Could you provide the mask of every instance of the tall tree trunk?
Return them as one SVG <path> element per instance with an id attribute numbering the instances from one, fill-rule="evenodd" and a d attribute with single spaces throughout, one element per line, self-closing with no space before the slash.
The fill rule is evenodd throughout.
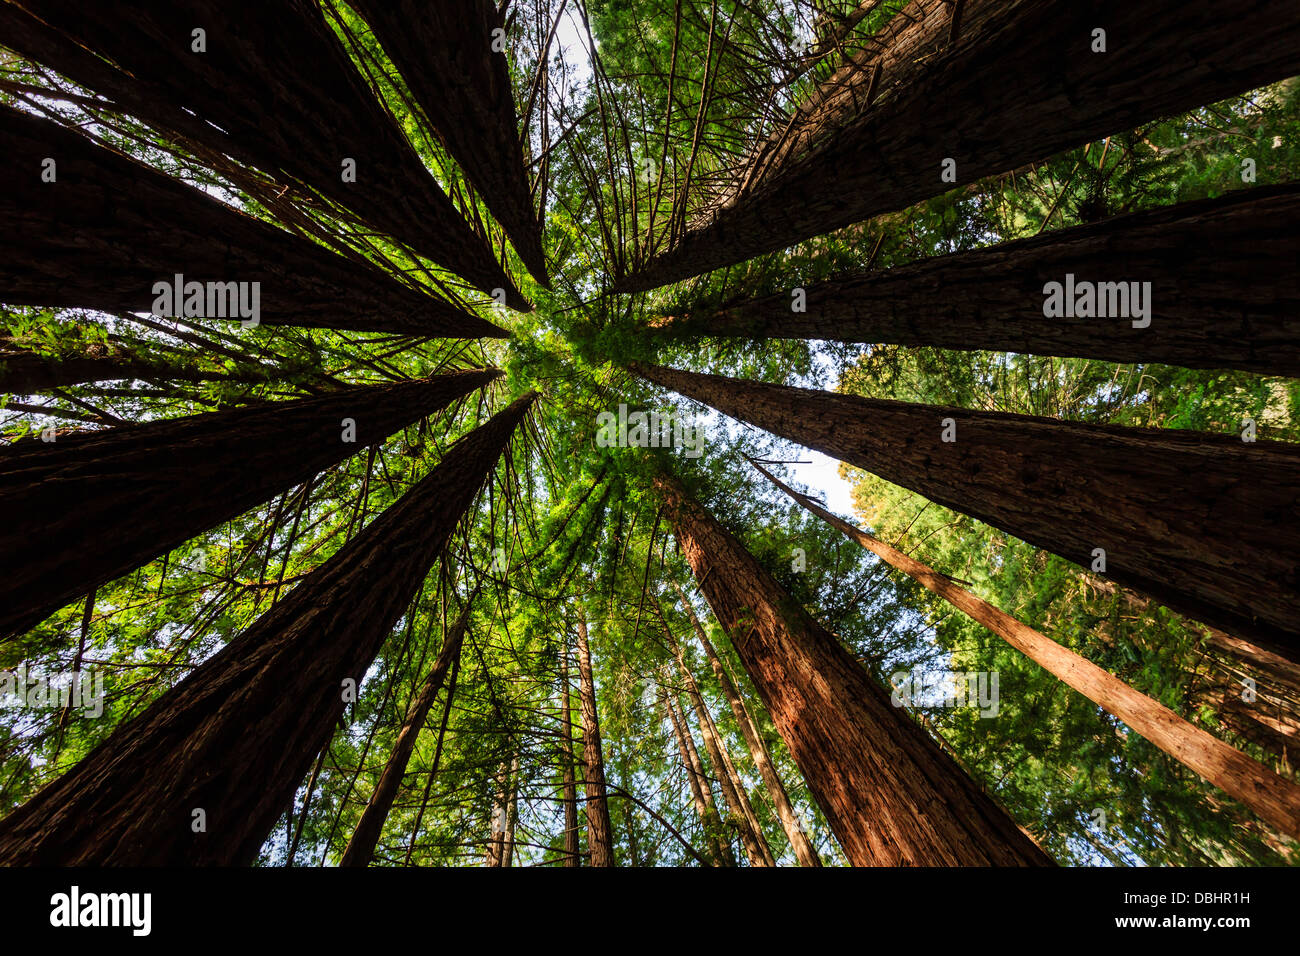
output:
<path id="1" fill-rule="evenodd" d="M 141 358 L 104 349 L 102 355 L 87 350 L 86 354 L 57 357 L 47 356 L 23 349 L 0 349 L 0 395 L 32 395 L 46 393 L 58 388 L 88 383 L 121 380 L 137 380 L 158 382 L 181 381 L 185 382 L 230 381 L 261 382 L 265 378 L 191 368 L 177 363 Z"/>
<path id="2" fill-rule="evenodd" d="M 1046 865 L 1052 861 L 914 721 L 890 703 L 889 696 L 827 631 L 811 618 L 765 569 L 673 479 L 654 480 L 679 544 L 714 612 L 721 623 L 852 865 Z"/>
<path id="3" fill-rule="evenodd" d="M 564 837 L 564 867 L 581 867 L 581 858 L 572 733 L 573 725 L 568 660 L 568 645 L 562 647 L 560 655 L 562 704 L 561 711 L 561 736 L 562 794 L 565 826 Z"/>
<path id="4" fill-rule="evenodd" d="M 0 35 L 11 48 L 110 98 L 117 109 L 257 168 L 286 184 L 309 187 L 487 292 L 501 287 L 516 308 L 529 308 L 483 239 L 469 227 L 357 70 L 314 0 L 187 0 L 122 9 L 67 0 L 24 0 L 21 11 L 13 3 L 0 7 Z M 206 50 L 196 53 L 193 30 L 204 29 Z M 355 160 L 355 175 L 345 175 L 348 159 Z"/>
<path id="5" fill-rule="evenodd" d="M 151 312 L 159 298 L 154 283 L 195 282 L 207 283 L 257 283 L 260 324 L 471 338 L 506 336 L 506 331 L 447 302 L 404 286 L 373 266 L 343 258 L 314 243 L 242 213 L 206 193 L 105 148 L 56 123 L 0 105 L 0 150 L 11 186 L 0 193 L 0 222 L 7 224 L 0 241 L 0 301 L 15 305 L 91 308 L 109 312 Z M 240 320 L 227 295 L 213 296 L 212 316 L 205 300 L 198 317 Z M 41 181 L 45 158 L 55 160 L 56 182 Z M 0 19 L 14 7 L 0 6 Z"/>
<path id="6" fill-rule="evenodd" d="M 407 716 L 379 780 L 338 865 L 363 867 L 369 864 L 394 800 L 399 790 L 416 743 L 452 662 L 459 656 L 473 601 L 472 596 L 460 615 L 448 631 L 438 656 Z"/>
<path id="7" fill-rule="evenodd" d="M 77 435 L 48 443 L 38 439 L 21 440 L 0 450 L 0 509 L 8 516 L 0 532 L 0 637 L 22 632 L 78 596 L 169 551 L 193 537 L 235 517 L 419 419 L 488 384 L 501 374 L 496 370 L 476 370 L 388 386 L 357 387 L 319 398 L 252 406 Z"/>
<path id="8" fill-rule="evenodd" d="M 1031 416 L 921 405 L 752 382 L 635 364 L 633 370 L 647 379 L 752 424 L 856 466 L 1087 567 L 1095 567 L 1120 584 L 1142 591 L 1181 613 L 1263 644 L 1292 660 L 1300 657 L 1300 521 L 1296 521 L 1300 476 L 1300 446 L 1279 442 L 1244 442 L 1236 436 L 1185 431 L 1089 425 Z"/>
<path id="9" fill-rule="evenodd" d="M 678 594 L 738 725 L 753 759 L 765 784 L 779 819 L 801 866 L 820 867 L 821 861 L 789 799 L 788 795 L 758 729 L 744 705 L 738 690 L 723 666 L 684 590 L 678 587 Z"/>
<path id="10" fill-rule="evenodd" d="M 891 566 L 901 571 L 979 623 L 1176 760 L 1250 808 L 1254 813 L 1289 835 L 1300 839 L 1300 786 L 1284 778 L 1200 728 L 1108 672 L 991 605 L 915 559 L 845 521 L 788 486 L 758 465 L 753 465 L 762 475 L 804 508 Z"/>
<path id="11" fill-rule="evenodd" d="M 743 194 L 730 196 L 676 246 L 615 286 L 618 292 L 642 291 L 727 266 L 940 194 L 960 185 L 1044 158 L 1071 147 L 1293 76 L 1300 71 L 1300 46 L 1294 43 L 1300 7 L 1261 0 L 1097 0 L 1091 3 L 1035 0 L 915 0 L 885 29 L 886 47 L 868 49 L 832 80 L 812 108 L 781 131 L 782 147 L 764 152 L 764 169 L 747 171 Z M 942 175 L 946 159 L 955 161 L 955 181 Z M 953 7 L 961 9 L 960 28 L 953 37 Z M 1107 52 L 1093 52 L 1100 38 Z"/>
<path id="12" fill-rule="evenodd" d="M 724 840 L 726 829 L 716 808 L 709 780 L 692 740 L 684 716 L 679 713 L 667 688 L 661 685 L 660 698 L 676 740 L 696 810 L 703 826 L 710 851 L 710 861 L 716 866 L 736 866 L 734 852 L 729 841 Z"/>
<path id="13" fill-rule="evenodd" d="M 549 285 L 538 217 L 535 213 L 524 164 L 506 49 L 494 49 L 496 29 L 505 34 L 505 23 L 492 0 L 461 0 L 445 3 L 427 3 L 420 0 L 358 0 L 352 5 L 362 14 L 404 78 L 413 95 L 494 216 L 502 224 L 527 268 L 539 284 Z"/>
<path id="14" fill-rule="evenodd" d="M 509 763 L 503 761 L 498 769 L 497 781 L 498 787 L 492 820 L 492 834 L 489 844 L 486 865 L 490 867 L 512 867 L 514 854 L 514 835 L 517 807 L 517 782 L 519 759 L 517 753 Z"/>
<path id="15" fill-rule="evenodd" d="M 597 706 L 585 615 L 580 606 L 576 629 L 580 684 L 580 708 L 583 732 L 584 783 L 590 864 L 594 867 L 611 867 L 615 865 L 612 844 L 613 831 L 608 808 Z"/>
<path id="16" fill-rule="evenodd" d="M 689 316 L 667 325 L 676 334 L 816 339 L 1095 358 L 1116 362 L 1155 362 L 1192 368 L 1232 368 L 1272 375 L 1300 376 L 1300 281 L 1293 266 L 1300 257 L 1300 184 L 1256 189 L 1066 229 L 973 252 L 943 256 L 885 271 L 812 284 L 806 288 L 806 312 L 793 312 L 790 292 L 734 303 L 715 313 Z M 1051 281 L 1065 286 L 1068 274 L 1089 282 L 1116 282 L 1119 289 L 1109 318 L 1075 317 L 1073 296 L 1062 312 L 1048 318 L 1044 288 Z M 1148 280 L 1151 288 L 1142 295 L 1150 314 L 1139 318 L 1130 297 L 1130 281 Z"/>
<path id="17" fill-rule="evenodd" d="M 90 755 L 0 822 L 0 865 L 243 865 L 251 862 L 344 712 L 344 688 L 360 682 L 481 488 L 536 396 L 530 393 L 451 446 L 437 467 L 249 628 L 135 718 L 122 725 Z"/>
<path id="18" fill-rule="evenodd" d="M 751 866 L 775 866 L 775 860 L 768 846 L 742 783 L 726 752 L 725 743 L 718 732 L 694 677 L 687 666 L 682 648 L 660 613 L 660 619 L 671 651 L 674 655 L 687 695 L 691 702 L 703 740 L 725 801 Z"/>

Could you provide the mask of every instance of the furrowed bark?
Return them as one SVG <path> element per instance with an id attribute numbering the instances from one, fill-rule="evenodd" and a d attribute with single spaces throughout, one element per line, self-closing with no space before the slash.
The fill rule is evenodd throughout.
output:
<path id="1" fill-rule="evenodd" d="M 1300 840 L 1300 785 L 1282 777 L 1240 751 L 1199 728 L 1155 700 L 1139 692 L 1115 676 L 953 583 L 951 579 L 838 517 L 785 484 L 757 464 L 753 465 L 762 475 L 801 506 L 978 622 L 1179 762 L 1251 809 L 1255 814 L 1288 835 Z"/>
<path id="2" fill-rule="evenodd" d="M 897 16 L 906 26 L 886 28 L 888 47 L 865 52 L 832 82 L 837 86 L 785 135 L 786 145 L 765 154 L 763 176 L 745 176 L 750 186 L 672 248 L 614 286 L 617 292 L 644 291 L 768 253 L 882 213 L 896 211 L 960 185 L 1042 159 L 1068 148 L 1293 76 L 1300 71 L 1300 47 L 1293 40 L 1300 23 L 1300 7 L 1261 0 L 1101 0 L 1085 4 L 1059 0 L 964 0 L 957 37 L 952 38 L 952 4 L 939 0 L 917 0 Z M 946 158 L 956 162 L 956 182 L 944 182 L 940 173 Z M 1106 53 L 1092 51 L 1097 29 L 1105 30 Z"/>
<path id="3" fill-rule="evenodd" d="M 79 596 L 166 553 L 191 538 L 241 514 L 416 421 L 487 385 L 502 373 L 493 369 L 455 373 L 391 386 L 353 388 L 319 398 L 251 406 L 76 435 L 48 443 L 32 437 L 0 449 L 0 510 L 7 516 L 0 534 L 0 637 L 21 633 Z M 355 442 L 344 441 L 346 428 L 355 426 Z"/>
<path id="4" fill-rule="evenodd" d="M 724 628 L 830 826 L 853 865 L 1049 865 L 1049 858 L 905 712 L 890 705 L 889 695 L 826 630 L 810 617 L 765 569 L 674 480 L 660 477 L 655 482 L 680 547 L 713 611 Z"/>
<path id="5" fill-rule="evenodd" d="M 100 747 L 0 823 L 0 865 L 245 865 L 251 862 L 344 712 L 343 681 L 362 679 L 478 493 L 536 396 L 529 394 L 453 445 L 434 470 L 237 638 L 136 717 L 118 728 Z M 206 811 L 206 829 L 194 833 L 196 809 Z"/>
<path id="6" fill-rule="evenodd" d="M 608 809 L 601 740 L 586 622 L 580 609 L 577 621 L 577 642 L 580 683 L 580 706 L 583 734 L 584 789 L 586 796 L 586 813 L 591 867 L 611 867 L 615 865 L 612 846 L 613 831 Z"/>
<path id="7" fill-rule="evenodd" d="M 773 764 L 766 745 L 740 697 L 738 690 L 723 666 L 684 590 L 678 587 L 678 594 L 738 725 L 753 759 L 762 777 L 778 816 L 801 866 L 818 867 L 822 865 L 817 853 L 790 801 L 782 781 Z"/>
<path id="8" fill-rule="evenodd" d="M 405 720 L 386 765 L 348 844 L 340 860 L 339 866 L 365 867 L 370 863 L 384 825 L 400 787 L 416 743 L 449 669 L 460 652 L 472 607 L 472 598 L 448 631 L 440 652 Z"/>
<path id="9" fill-rule="evenodd" d="M 505 24 L 491 0 L 457 0 L 433 4 L 416 0 L 359 0 L 351 5 L 361 13 L 404 78 L 415 99 L 494 216 L 502 224 L 528 270 L 541 285 L 549 287 L 540 223 L 534 209 L 525 170 L 506 52 L 493 52 L 494 32 Z"/>
<path id="10" fill-rule="evenodd" d="M 0 42 L 111 98 L 114 107 L 161 129 L 173 131 L 259 169 L 289 185 L 302 184 L 346 208 L 380 231 L 386 232 L 485 291 L 505 288 L 510 305 L 525 310 L 530 308 L 497 261 L 487 242 L 470 228 L 365 83 L 314 0 L 187 0 L 122 9 L 72 0 L 23 0 L 23 11 L 8 2 L 0 7 Z M 194 52 L 194 29 L 205 30 L 206 51 Z M 344 182 L 344 160 L 356 160 L 355 182 Z"/>
<path id="11" fill-rule="evenodd" d="M 793 313 L 791 292 L 743 301 L 715 313 L 683 317 L 664 326 L 669 334 L 813 339 L 1094 358 L 1117 362 L 1155 362 L 1191 368 L 1231 368 L 1271 375 L 1300 376 L 1300 284 L 1294 264 L 1300 260 L 1300 183 L 1241 191 L 1224 197 L 1128 215 L 962 254 L 943 256 L 885 271 L 821 282 L 806 287 L 806 312 Z M 1082 282 L 1119 283 L 1109 317 L 1045 316 L 1046 283 L 1065 284 L 1067 274 Z M 1136 317 L 1130 284 L 1150 282 L 1142 298 L 1150 312 L 1145 318 Z"/>
<path id="12" fill-rule="evenodd" d="M 0 221 L 7 226 L 0 238 L 0 301 L 17 305 L 92 308 L 109 312 L 151 312 L 158 297 L 153 285 L 183 275 L 185 283 L 259 282 L 259 322 L 267 324 L 461 338 L 506 337 L 506 331 L 443 300 L 414 291 L 371 266 L 343 258 L 316 244 L 246 215 L 201 191 L 105 148 L 53 122 L 0 105 L 0 152 L 10 187 L 0 193 Z M 44 159 L 55 160 L 56 182 L 41 182 Z M 223 314 L 208 318 L 241 319 L 224 295 L 219 301 Z"/>
<path id="13" fill-rule="evenodd" d="M 1151 596 L 1183 614 L 1259 643 L 1292 660 L 1300 659 L 1300 521 L 1300 446 L 1279 442 L 1245 442 L 1234 436 L 1180 430 L 1091 425 L 1024 415 L 912 404 L 760 383 L 635 364 L 633 371 L 650 381 L 710 405 L 724 413 L 844 461 L 1087 567 L 1104 567 L 1107 578 Z"/>

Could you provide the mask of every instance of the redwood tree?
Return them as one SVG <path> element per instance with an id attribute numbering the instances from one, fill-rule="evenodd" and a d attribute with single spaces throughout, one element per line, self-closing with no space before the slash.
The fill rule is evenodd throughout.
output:
<path id="1" fill-rule="evenodd" d="M 583 737 L 583 750 L 584 782 L 590 865 L 594 867 L 611 867 L 615 865 L 612 843 L 613 831 L 608 808 L 600 730 L 597 710 L 595 689 L 585 616 L 580 607 L 576 628 L 580 686 L 580 709 Z"/>
<path id="2" fill-rule="evenodd" d="M 1236 436 L 1179 430 L 1090 425 L 1025 415 L 977 411 L 874 399 L 634 364 L 632 369 L 645 378 L 771 432 L 844 461 L 1106 575 L 1122 585 L 1142 591 L 1186 615 L 1268 646 L 1293 659 L 1300 657 L 1300 522 L 1295 521 L 1300 493 L 1300 447 L 1284 442 L 1244 441 Z"/>
<path id="3" fill-rule="evenodd" d="M 0 637 L 23 632 L 61 606 L 263 502 L 496 379 L 502 373 L 493 369 L 462 372 L 388 386 L 353 387 L 324 397 L 265 404 L 79 434 L 49 442 L 31 437 L 0 448 L 0 509 L 8 516 L 0 531 Z"/>
<path id="4" fill-rule="evenodd" d="M 1040 160 L 1062 150 L 1300 73 L 1299 6 L 1260 0 L 1097 0 L 1088 4 L 1062 0 L 913 0 L 884 32 L 888 43 L 862 52 L 774 137 L 777 145 L 762 155 L 763 168 L 741 173 L 742 190 L 713 208 L 682 242 L 615 286 L 621 292 L 642 291 L 730 265 L 940 194 L 953 187 Z M 953 10 L 961 10 L 959 28 L 954 31 Z M 943 175 L 949 159 L 955 175 Z"/>
<path id="5" fill-rule="evenodd" d="M 199 190 L 108 149 L 54 122 L 0 105 L 0 146 L 9 187 L 0 192 L 0 220 L 10 224 L 0 237 L 0 301 L 17 305 L 93 308 L 104 311 L 151 312 L 156 303 L 155 282 L 173 284 L 178 273 L 186 282 L 259 283 L 259 323 L 460 338 L 505 337 L 506 331 L 439 298 L 418 292 L 366 263 L 346 259 L 314 243 L 242 213 Z M 55 181 L 42 181 L 44 170 L 52 169 Z"/>
<path id="6" fill-rule="evenodd" d="M 503 288 L 512 307 L 530 308 L 499 264 L 488 243 L 470 228 L 358 72 L 315 0 L 174 0 L 168 3 L 121 7 L 68 0 L 24 0 L 21 9 L 9 2 L 0 7 L 0 37 L 13 49 L 108 97 L 116 108 L 264 171 L 284 183 L 312 189 L 487 292 Z"/>
<path id="7" fill-rule="evenodd" d="M 459 0 L 434 4 L 417 0 L 357 0 L 352 4 L 364 17 L 406 81 L 414 97 L 495 217 L 501 222 L 528 270 L 541 285 L 549 284 L 540 228 L 523 163 L 523 154 L 507 62 L 508 48 L 497 41 L 506 34 L 503 17 L 492 0 Z"/>
<path id="8" fill-rule="evenodd" d="M 755 468 L 801 506 L 889 564 L 953 605 L 1125 724 L 1179 762 L 1241 802 L 1266 821 L 1292 837 L 1300 838 L 1300 785 L 1279 775 L 1240 751 L 1194 725 L 1164 705 L 1128 685 L 1124 681 L 988 603 L 917 560 L 852 525 L 785 484 L 757 464 Z"/>
<path id="9" fill-rule="evenodd" d="M 530 393 L 451 446 L 437 467 L 249 628 L 135 718 L 118 727 L 104 744 L 0 822 L 0 865 L 235 865 L 250 864 L 344 712 L 347 684 L 358 685 L 478 493 L 536 396 Z"/>
<path id="10" fill-rule="evenodd" d="M 754 557 L 673 479 L 655 480 L 676 538 L 700 588 L 716 614 L 830 826 L 853 865 L 1046 865 L 1052 861 L 902 709 L 891 706 L 889 695 L 830 633 L 813 620 Z"/>
<path id="11" fill-rule="evenodd" d="M 400 788 L 417 741 L 450 667 L 460 653 L 473 602 L 473 597 L 446 633 L 441 650 L 418 695 L 411 705 L 390 755 L 340 861 L 340 866 L 364 867 L 369 864 L 389 813 Z"/>
<path id="12" fill-rule="evenodd" d="M 1272 375 L 1300 376 L 1300 282 L 1294 264 L 1300 260 L 1300 184 L 1245 190 L 1223 197 L 1121 216 L 967 253 L 943 256 L 887 270 L 814 283 L 804 288 L 803 311 L 794 311 L 791 291 L 733 303 L 717 311 L 685 316 L 666 325 L 670 333 L 765 338 L 800 338 L 1094 358 L 1117 362 L 1151 362 L 1191 368 L 1232 368 Z M 1123 304 L 1128 308 L 1109 317 L 1077 316 L 1072 297 L 1066 310 L 1047 316 L 1045 285 L 1054 282 L 1064 285 L 1071 274 L 1081 283 L 1118 282 L 1124 287 L 1106 307 Z M 1130 289 L 1135 283 L 1150 314 L 1136 318 Z"/>

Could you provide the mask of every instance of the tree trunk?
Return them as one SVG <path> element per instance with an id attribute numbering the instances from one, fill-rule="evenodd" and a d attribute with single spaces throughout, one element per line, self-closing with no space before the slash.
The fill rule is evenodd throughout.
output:
<path id="1" fill-rule="evenodd" d="M 452 446 L 436 468 L 249 628 L 135 718 L 117 728 L 105 743 L 0 823 L 0 865 L 158 866 L 250 864 L 345 711 L 345 690 L 360 682 L 481 488 L 536 396 L 530 393 Z"/>
<path id="2" fill-rule="evenodd" d="M 766 786 L 774 807 L 801 866 L 821 867 L 820 859 L 789 799 L 788 795 L 759 732 L 742 701 L 738 690 L 720 661 L 684 590 L 679 587 L 678 592 L 682 603 L 704 650 L 724 695 L 727 700 L 753 759 Z"/>
<path id="3" fill-rule="evenodd" d="M 560 653 L 562 706 L 561 711 L 561 736 L 562 794 L 565 824 L 564 839 L 564 867 L 581 867 L 581 860 L 572 732 L 573 727 L 568 662 L 568 647 L 563 646 Z"/>
<path id="4" fill-rule="evenodd" d="M 577 642 L 580 683 L 580 708 L 583 732 L 584 783 L 590 864 L 594 867 L 611 867 L 615 865 L 612 846 L 612 826 L 608 809 L 596 697 L 585 617 L 580 607 L 577 622 Z"/>
<path id="5" fill-rule="evenodd" d="M 1084 4 L 1058 0 L 963 0 L 959 31 L 953 37 L 952 8 L 946 0 L 914 0 L 885 30 L 886 48 L 867 50 L 833 79 L 807 115 L 796 117 L 781 135 L 784 146 L 764 152 L 764 168 L 744 174 L 745 192 L 728 200 L 674 248 L 615 285 L 618 292 L 641 291 L 731 265 L 883 213 L 899 210 L 958 186 L 1032 162 L 1101 137 L 1281 80 L 1300 72 L 1300 47 L 1294 42 L 1300 7 L 1261 0 L 1100 0 Z M 1105 30 L 1106 52 L 1093 52 L 1097 30 Z M 955 181 L 941 176 L 946 159 L 955 161 Z"/>
<path id="6" fill-rule="evenodd" d="M 21 440 L 0 450 L 0 509 L 7 517 L 0 532 L 0 637 L 23 632 L 74 598 L 167 552 L 195 536 L 237 516 L 417 420 L 488 384 L 501 374 L 496 370 L 477 370 L 388 386 L 357 387 L 319 398 L 252 406 L 77 435 L 48 443 L 38 439 Z"/>
<path id="7" fill-rule="evenodd" d="M 445 3 L 429 3 L 418 0 L 358 0 L 352 6 L 362 14 L 404 78 L 419 105 L 494 216 L 502 224 L 527 268 L 540 284 L 549 286 L 539 220 L 534 210 L 524 163 L 506 52 L 493 50 L 494 30 L 504 29 L 504 22 L 491 0 L 461 0 Z"/>
<path id="8" fill-rule="evenodd" d="M 852 865 L 1047 865 L 1052 861 L 904 711 L 890 705 L 889 696 L 836 640 L 811 618 L 763 567 L 672 479 L 655 479 L 680 547 L 713 611 L 722 625 Z"/>
<path id="9" fill-rule="evenodd" d="M 679 714 L 673 703 L 668 689 L 661 685 L 660 696 L 668 720 L 673 730 L 696 810 L 703 826 L 710 850 L 711 863 L 716 866 L 724 865 L 734 867 L 737 863 L 730 842 L 723 840 L 726 830 L 716 809 L 710 783 L 686 726 L 684 716 Z"/>
<path id="10" fill-rule="evenodd" d="M 666 326 L 672 333 L 765 338 L 798 338 L 1094 358 L 1116 362 L 1155 362 L 1191 368 L 1231 368 L 1273 375 L 1300 377 L 1300 284 L 1293 264 L 1300 259 L 1300 183 L 1245 191 L 1220 198 L 1118 217 L 968 253 L 943 256 L 878 273 L 822 282 L 806 287 L 806 312 L 794 313 L 790 292 L 735 303 L 716 313 L 685 317 Z M 1120 282 L 1124 303 L 1130 303 L 1129 281 L 1146 280 L 1152 284 L 1143 297 L 1150 314 L 1140 319 L 1132 308 L 1108 318 L 1045 316 L 1045 284 L 1065 282 L 1068 274 L 1082 281 Z"/>
<path id="11" fill-rule="evenodd" d="M 89 383 L 120 380 L 204 382 L 209 381 L 264 381 L 221 371 L 204 371 L 169 362 L 139 358 L 126 354 L 104 350 L 104 354 L 87 354 L 53 357 L 22 349 L 0 349 L 0 395 L 33 395 L 47 393 L 54 389 Z"/>
<path id="12" fill-rule="evenodd" d="M 253 288 L 258 289 L 258 322 L 265 324 L 459 338 L 505 337 L 506 331 L 447 302 L 402 285 L 373 266 L 343 258 L 314 243 L 242 213 L 203 192 L 105 148 L 53 122 L 0 105 L 0 147 L 8 162 L 11 187 L 0 193 L 0 220 L 8 225 L 0 241 L 0 301 L 15 305 L 86 308 L 109 312 L 151 312 L 159 298 L 154 283 L 174 284 L 176 275 L 191 283 L 248 283 L 246 304 L 251 306 Z M 206 301 L 190 316 L 241 320 L 229 295 L 213 295 L 212 316 Z M 55 159 L 56 182 L 40 181 L 45 158 Z M 0 19 L 14 7 L 0 6 Z"/>
<path id="13" fill-rule="evenodd" d="M 1185 431 L 1090 425 L 1031 416 L 912 404 L 753 382 L 634 364 L 633 370 L 649 380 L 788 439 L 847 462 L 1078 563 L 1102 569 L 1114 581 L 1146 593 L 1183 614 L 1263 644 L 1292 659 L 1300 658 L 1300 521 L 1296 521 L 1300 470 L 1300 447 L 1282 442 L 1245 442 L 1234 436 Z"/>
<path id="14" fill-rule="evenodd" d="M 119 110 L 257 168 L 285 184 L 309 187 L 487 292 L 502 287 L 515 307 L 528 308 L 484 240 L 469 227 L 357 70 L 315 0 L 183 0 L 128 9 L 82 3 L 78 0 L 23 0 L 26 13 L 7 3 L 0 12 L 0 35 L 11 48 L 108 97 Z M 194 52 L 194 28 L 206 30 L 206 51 Z M 344 160 L 355 160 L 354 181 L 345 181 Z"/>
<path id="15" fill-rule="evenodd" d="M 439 654 L 419 694 L 410 709 L 386 765 L 340 861 L 340 866 L 366 867 L 370 862 L 384 825 L 400 787 L 417 740 L 452 662 L 459 655 L 472 607 L 473 597 L 448 631 Z"/>
<path id="16" fill-rule="evenodd" d="M 751 866 L 775 866 L 775 860 L 768 846 L 742 783 L 726 752 L 725 743 L 718 732 L 692 674 L 686 664 L 682 648 L 660 613 L 660 619 L 683 681 L 687 695 L 691 702 L 711 764 L 717 777 L 721 791 Z"/>
<path id="17" fill-rule="evenodd" d="M 945 600 L 999 637 L 1198 775 L 1249 807 L 1253 812 L 1283 832 L 1300 839 L 1300 787 L 1188 721 L 1155 700 L 1133 689 L 1120 679 L 953 583 L 951 579 L 848 523 L 755 465 L 756 469 L 793 500 L 867 550 Z"/>

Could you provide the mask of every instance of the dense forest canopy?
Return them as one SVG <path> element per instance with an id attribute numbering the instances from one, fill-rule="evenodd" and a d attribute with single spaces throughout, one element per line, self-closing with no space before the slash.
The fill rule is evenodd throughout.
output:
<path id="1" fill-rule="evenodd" d="M 838 865 L 862 859 L 831 801 L 745 648 L 756 638 L 725 616 L 697 561 L 727 562 L 723 535 L 752 555 L 779 619 L 830 636 L 924 740 L 908 745 L 953 776 L 953 798 L 999 807 L 1026 841 L 1060 864 L 1201 866 L 1294 864 L 1300 819 L 1243 803 L 972 617 L 785 493 L 765 470 L 992 607 L 1099 667 L 1188 728 L 1229 745 L 1280 788 L 1295 787 L 1300 711 L 1300 647 L 1261 609 L 1257 632 L 1235 627 L 1259 601 L 1294 602 L 1296 552 L 1275 554 L 1274 587 L 1226 598 L 1189 569 L 1187 582 L 1070 552 L 963 501 L 963 483 L 928 494 L 900 478 L 888 452 L 809 471 L 813 426 L 832 434 L 860 399 L 940 410 L 961 443 L 1002 414 L 1160 435 L 1208 433 L 1259 455 L 1300 442 L 1295 266 L 1225 267 L 1218 314 L 1249 306 L 1260 345 L 1236 332 L 1165 343 L 1146 361 L 1119 331 L 1054 350 L 940 311 L 951 301 L 1000 303 L 987 278 L 1017 255 L 1065 264 L 1133 229 L 1128 271 L 1090 277 L 1154 281 L 1157 329 L 1180 306 L 1176 284 L 1260 220 L 1294 236 L 1300 160 L 1300 80 L 1271 65 L 1193 105 L 1156 91 L 1115 93 L 1115 122 L 1042 132 L 1048 147 L 974 177 L 936 152 L 926 197 L 884 160 L 847 194 L 832 179 L 862 157 L 845 145 L 863 129 L 880 155 L 944 135 L 931 125 L 980 108 L 976 83 L 923 110 L 907 91 L 996 34 L 997 5 L 914 0 L 514 0 L 464 16 L 408 15 L 422 3 L 264 1 L 249 30 L 283 28 L 252 53 L 219 5 L 188 0 L 152 25 L 144 14 L 100 25 L 63 3 L 4 2 L 0 20 L 0 75 L 9 183 L 36 198 L 0 208 L 10 219 L 0 311 L 0 426 L 7 454 L 75 446 L 83 435 L 238 411 L 230 435 L 175 431 L 177 464 L 141 493 L 104 478 L 102 507 L 57 532 L 78 552 L 148 537 L 162 549 L 80 591 L 74 578 L 46 610 L 4 619 L 0 671 L 101 680 L 102 714 L 62 705 L 0 707 L 0 823 L 113 741 L 188 702 L 182 688 L 217 673 L 234 701 L 243 682 L 317 724 L 278 740 L 265 722 L 244 729 L 268 754 L 319 738 L 269 829 L 251 858 L 264 865 Z M 220 668 L 228 646 L 248 655 L 289 633 L 293 594 L 327 584 L 308 600 L 349 622 L 390 617 L 337 713 L 296 700 L 321 690 Z M 195 279 L 233 261 L 261 279 L 260 321 L 151 307 L 109 278 L 160 267 L 181 244 Z M 124 157 L 158 175 L 110 180 L 122 200 L 41 224 L 43 193 L 80 187 Z M 312 401 L 334 450 L 315 459 L 277 430 L 281 406 Z M 1187 467 L 1160 468 L 1155 445 L 1133 447 L 1134 484 L 1180 500 Z M 351 547 L 404 531 L 381 524 L 402 503 L 429 530 L 344 569 Z M 57 179 L 19 164 L 34 121 L 86 145 L 51 148 Z M 710 382 L 669 388 L 663 368 L 824 392 L 829 401 Z M 4 541 L 9 577 L 57 547 L 53 533 Z M 464 487 L 463 517 L 415 507 L 441 465 L 443 496 Z M 858 204 L 871 214 L 811 234 L 799 222 Z M 1123 507 L 1082 481 L 1074 517 Z M 209 523 L 163 544 L 165 507 Z M 1079 52 L 1155 69 L 1111 28 L 1108 53 Z M 519 419 L 479 465 L 460 465 L 508 415 Z M 414 383 L 478 369 L 502 370 L 426 394 Z M 1226 538 L 1251 524 L 1227 506 L 1206 511 Z M 13 473 L 0 477 L 7 512 L 32 509 Z M 707 388 L 771 412 L 747 421 Z M 821 169 L 826 195 L 783 192 Z M 996 470 L 1006 448 L 990 441 L 970 452 Z M 42 299 L 40 261 L 68 270 Z M 871 110 L 912 120 L 870 132 Z M 967 674 L 985 696 L 946 699 Z M 220 96 L 201 58 L 220 65 L 229 88 Z M 1020 511 L 1037 514 L 1049 496 L 1022 492 Z M 402 563 L 445 533 L 424 567 Z M 926 339 L 927 315 L 956 341 Z M 852 304 L 882 281 L 874 310 Z M 1026 75 L 1051 51 L 1026 51 Z M 186 441 L 208 450 L 183 467 Z"/>

